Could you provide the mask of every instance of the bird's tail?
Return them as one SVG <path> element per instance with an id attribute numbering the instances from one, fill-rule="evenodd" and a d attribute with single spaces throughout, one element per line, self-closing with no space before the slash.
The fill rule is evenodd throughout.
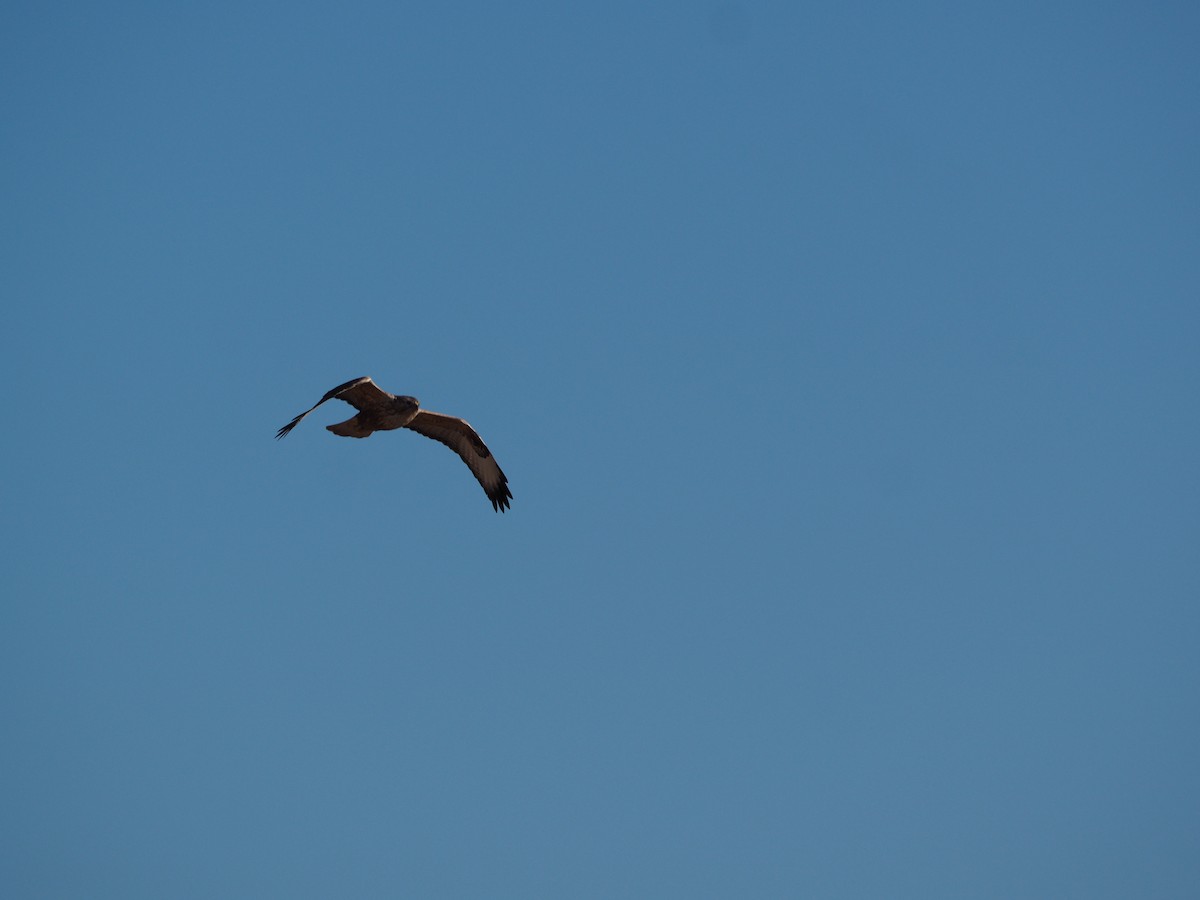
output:
<path id="1" fill-rule="evenodd" d="M 367 426 L 361 421 L 358 415 L 344 422 L 326 426 L 327 429 L 336 435 L 357 438 L 364 438 L 368 437 L 373 433 L 373 429 Z"/>

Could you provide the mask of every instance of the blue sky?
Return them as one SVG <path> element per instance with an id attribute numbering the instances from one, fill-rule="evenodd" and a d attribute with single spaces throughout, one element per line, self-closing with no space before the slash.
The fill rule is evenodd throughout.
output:
<path id="1" fill-rule="evenodd" d="M 1199 16 L 1191 4 L 520 3 L 206 3 L 9 4 L 0 16 L 4 252 L 0 349 L 8 392 L 0 611 L 0 889 L 6 897 L 1187 897 L 1200 890 L 1200 590 L 1196 396 L 1200 362 Z M 337 383 L 362 375 L 475 425 L 509 476 L 513 510 L 496 516 L 467 469 L 441 446 L 403 431 L 350 442 L 322 429 L 347 413 L 328 403 L 279 444 L 273 432 Z"/>

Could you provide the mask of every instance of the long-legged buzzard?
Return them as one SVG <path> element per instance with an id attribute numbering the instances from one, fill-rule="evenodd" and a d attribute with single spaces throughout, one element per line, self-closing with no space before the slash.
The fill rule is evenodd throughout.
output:
<path id="1" fill-rule="evenodd" d="M 277 432 L 276 439 L 284 438 L 306 415 L 328 400 L 338 399 L 349 402 L 359 413 L 347 421 L 325 427 L 336 435 L 359 438 L 369 437 L 373 432 L 407 428 L 446 445 L 460 456 L 478 480 L 496 511 L 502 512 L 510 506 L 511 495 L 506 477 L 477 433 L 462 419 L 420 409 L 418 400 L 410 396 L 399 396 L 383 391 L 368 377 L 360 377 L 330 390 L 314 406 L 297 416 Z"/>

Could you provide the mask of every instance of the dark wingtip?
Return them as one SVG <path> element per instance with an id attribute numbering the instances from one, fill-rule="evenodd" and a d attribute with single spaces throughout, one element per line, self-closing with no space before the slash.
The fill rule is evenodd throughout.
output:
<path id="1" fill-rule="evenodd" d="M 493 504 L 494 511 L 503 513 L 510 508 L 510 502 L 512 495 L 506 483 L 493 493 L 488 495 Z"/>

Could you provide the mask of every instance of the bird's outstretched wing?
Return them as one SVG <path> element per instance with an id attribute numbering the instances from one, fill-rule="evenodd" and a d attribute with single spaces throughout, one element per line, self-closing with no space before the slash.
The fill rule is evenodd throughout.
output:
<path id="1" fill-rule="evenodd" d="M 469 424 L 462 419 L 429 411 L 421 410 L 405 427 L 447 445 L 462 458 L 479 482 L 496 510 L 501 512 L 510 507 L 511 494 L 506 477 L 479 436 Z"/>
<path id="2" fill-rule="evenodd" d="M 360 377 L 331 389 L 314 405 L 297 416 L 277 432 L 276 439 L 284 437 L 306 416 L 327 400 L 336 399 L 344 400 L 360 411 L 377 405 L 389 399 L 391 395 L 383 391 L 368 377 Z"/>

